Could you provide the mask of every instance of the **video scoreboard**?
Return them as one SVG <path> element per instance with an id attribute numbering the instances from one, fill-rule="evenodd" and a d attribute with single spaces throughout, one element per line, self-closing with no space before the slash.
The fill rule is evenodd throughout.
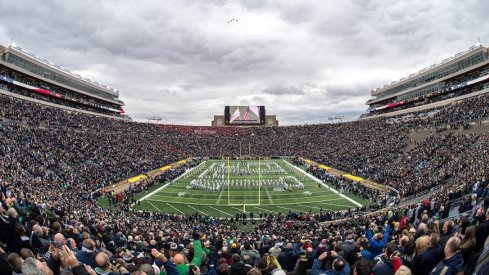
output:
<path id="1" fill-rule="evenodd" d="M 265 124 L 265 106 L 225 106 L 225 113 L 224 111 L 225 123 L 227 125 L 261 125 Z"/>

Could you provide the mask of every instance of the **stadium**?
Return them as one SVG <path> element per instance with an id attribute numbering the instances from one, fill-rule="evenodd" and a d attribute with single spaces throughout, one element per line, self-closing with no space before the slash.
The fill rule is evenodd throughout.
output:
<path id="1" fill-rule="evenodd" d="M 231 275 L 336 274 L 486 274 L 489 270 L 489 187 L 489 50 L 479 42 L 442 60 L 425 57 L 435 64 L 370 91 L 367 110 L 354 120 L 342 122 L 289 125 L 277 114 L 270 114 L 273 105 L 221 105 L 210 126 L 183 125 L 158 117 L 148 117 L 147 121 L 135 120 L 125 111 L 124 92 L 85 78 L 12 43 L 0 47 L 0 274 L 165 274 L 169 275 L 208 274 Z M 225 24 L 239 22 L 234 18 Z"/>

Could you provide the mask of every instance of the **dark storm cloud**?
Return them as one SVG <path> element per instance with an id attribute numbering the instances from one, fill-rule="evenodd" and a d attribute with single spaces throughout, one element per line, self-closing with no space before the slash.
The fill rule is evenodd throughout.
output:
<path id="1" fill-rule="evenodd" d="M 489 7 L 487 1 L 423 1 L 419 0 L 409 1 L 352 0 L 348 1 L 273 1 L 253 0 L 231 1 L 210 0 L 202 1 L 95 1 L 16 1 L 6 0 L 0 2 L 0 43 L 7 46 L 12 38 L 20 46 L 83 76 L 119 89 L 127 113 L 137 120 L 143 120 L 148 116 L 161 116 L 169 123 L 200 124 L 208 125 L 214 114 L 222 114 L 225 105 L 265 104 L 268 114 L 276 114 L 282 125 L 287 124 L 328 122 L 326 117 L 340 115 L 353 120 L 366 110 L 365 101 L 369 98 L 371 89 L 398 79 L 467 48 L 480 36 L 483 43 L 489 39 L 489 21 L 485 19 L 485 12 Z M 227 24 L 232 17 L 239 21 Z"/>

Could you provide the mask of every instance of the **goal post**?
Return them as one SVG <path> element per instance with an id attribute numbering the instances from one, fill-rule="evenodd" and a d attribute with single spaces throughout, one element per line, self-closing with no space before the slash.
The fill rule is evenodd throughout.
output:
<path id="1" fill-rule="evenodd" d="M 239 206 L 243 207 L 244 210 L 246 206 L 260 206 L 261 204 L 261 160 L 262 159 L 258 158 L 258 191 L 257 204 L 256 202 L 252 203 L 247 203 L 246 200 L 246 196 L 244 196 L 245 198 L 243 202 L 241 203 L 233 202 L 232 197 L 233 197 L 232 192 L 239 192 L 243 191 L 247 192 L 250 191 L 246 189 L 242 190 L 231 190 L 231 161 L 229 157 L 227 159 L 227 186 L 228 206 Z"/>

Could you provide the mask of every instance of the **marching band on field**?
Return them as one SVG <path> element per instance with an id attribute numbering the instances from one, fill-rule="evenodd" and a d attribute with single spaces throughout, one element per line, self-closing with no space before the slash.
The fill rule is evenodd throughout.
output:
<path id="1" fill-rule="evenodd" d="M 197 179 L 192 180 L 190 183 L 190 188 L 199 189 L 209 192 L 214 192 L 223 190 L 225 188 L 231 187 L 234 189 L 258 189 L 258 187 L 275 189 L 276 188 L 282 188 L 285 190 L 304 190 L 304 184 L 292 176 L 284 176 L 288 173 L 281 166 L 275 163 L 265 163 L 260 171 L 259 170 L 251 167 L 257 165 L 257 163 L 251 162 L 243 162 L 243 164 L 237 163 L 237 165 L 229 167 L 224 163 L 220 165 L 213 164 L 206 170 L 199 175 Z M 227 181 L 228 170 L 229 168 L 229 174 L 243 176 L 254 175 L 258 175 L 259 172 L 264 175 L 285 175 L 274 179 L 263 179 L 259 181 L 258 179 L 239 179 L 234 178 Z"/>

